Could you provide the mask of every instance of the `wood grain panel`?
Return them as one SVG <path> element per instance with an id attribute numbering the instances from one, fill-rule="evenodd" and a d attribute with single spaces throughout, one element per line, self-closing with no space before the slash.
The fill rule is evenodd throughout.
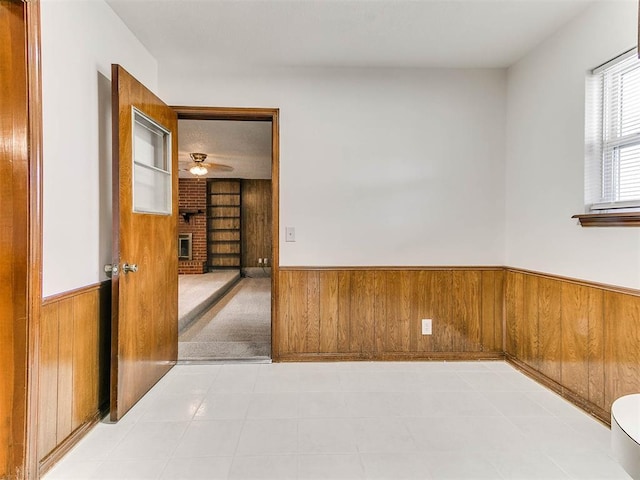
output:
<path id="1" fill-rule="evenodd" d="M 454 333 L 452 351 L 481 351 L 481 317 L 480 313 L 481 307 L 481 276 L 480 272 L 472 272 L 454 271 L 452 274 L 452 285 L 453 291 L 457 293 L 452 296 L 452 319 L 451 323 L 454 329 Z"/>
<path id="2" fill-rule="evenodd" d="M 539 347 L 539 340 L 538 333 L 539 321 L 538 319 L 540 302 L 539 293 L 539 277 L 525 276 L 523 280 L 523 316 L 522 321 L 518 322 L 519 353 L 519 357 L 526 363 L 539 369 L 539 359 L 538 355 Z"/>
<path id="3" fill-rule="evenodd" d="M 280 337 L 281 341 L 280 350 L 283 353 L 294 353 L 304 351 L 304 346 L 303 331 L 306 327 L 305 323 L 307 316 L 306 308 L 307 302 L 307 272 L 286 272 L 282 274 L 280 291 L 282 308 L 282 322 L 280 322 L 281 330 Z"/>
<path id="4" fill-rule="evenodd" d="M 346 272 L 342 271 L 338 273 L 338 319 L 337 342 L 337 353 L 350 353 L 350 336 L 351 332 L 350 327 L 351 301 L 351 283 L 352 277 L 351 272 Z"/>
<path id="5" fill-rule="evenodd" d="M 72 432 L 93 416 L 107 396 L 100 397 L 100 363 L 102 361 L 100 353 L 107 349 L 101 347 L 101 340 L 104 346 L 109 344 L 106 338 L 101 339 L 100 324 L 104 323 L 105 316 L 101 317 L 100 302 L 99 295 L 74 296 L 73 339 L 73 384 L 72 388 L 73 396 L 72 402 L 73 410 Z"/>
<path id="6" fill-rule="evenodd" d="M 350 334 L 349 341 L 349 352 L 371 354 L 374 350 L 375 335 L 374 328 L 374 294 L 375 272 L 368 272 L 356 271 L 351 273 L 350 292 L 351 299 L 348 317 Z"/>
<path id="7" fill-rule="evenodd" d="M 598 407 L 606 410 L 605 397 L 605 338 L 606 334 L 604 328 L 604 292 L 600 289 L 588 287 L 589 296 L 589 329 L 588 336 L 589 390 L 588 400 Z M 567 333 L 563 328 L 563 333 Z"/>
<path id="8" fill-rule="evenodd" d="M 328 272 L 318 272 L 319 278 L 319 347 L 318 351 L 321 353 L 332 353 L 338 351 L 338 323 L 339 319 L 338 300 L 338 294 L 339 282 L 338 273 L 330 271 Z"/>
<path id="9" fill-rule="evenodd" d="M 308 310 L 308 282 L 309 272 L 294 272 L 291 279 L 292 292 L 296 292 L 292 296 L 297 299 L 291 305 L 291 313 L 290 318 L 292 319 L 289 330 L 289 351 L 298 353 L 306 351 L 306 334 L 308 330 L 309 313 Z"/>
<path id="10" fill-rule="evenodd" d="M 49 466 L 82 437 L 76 433 L 86 430 L 88 425 L 97 422 L 108 402 L 109 361 L 110 345 L 109 331 L 111 318 L 110 301 L 110 281 L 58 295 L 47 299 L 43 303 L 40 333 L 38 425 L 38 455 L 42 465 Z"/>
<path id="11" fill-rule="evenodd" d="M 290 312 L 290 306 L 293 299 L 291 289 L 291 271 L 281 271 L 279 275 L 279 288 L 277 300 L 280 316 L 277 328 L 278 343 L 274 351 L 278 356 L 289 353 L 289 348 L 288 327 L 292 319 Z"/>
<path id="12" fill-rule="evenodd" d="M 268 258 L 271 265 L 272 241 L 271 233 L 272 225 L 271 204 L 272 200 L 271 189 L 271 180 L 242 180 L 242 236 L 242 267 L 258 267 L 258 258 Z"/>
<path id="13" fill-rule="evenodd" d="M 527 373 L 608 424 L 611 404 L 619 396 L 640 391 L 640 351 L 637 347 L 640 343 L 640 298 L 637 293 L 578 280 L 531 272 L 508 269 L 505 289 L 507 348 L 508 358 Z M 522 290 L 524 300 L 520 302 Z"/>
<path id="14" fill-rule="evenodd" d="M 212 216 L 217 217 L 240 217 L 240 207 L 215 207 L 215 206 L 210 209 Z"/>
<path id="15" fill-rule="evenodd" d="M 319 298 L 320 294 L 319 289 L 319 272 L 308 272 L 307 279 L 307 303 L 306 307 L 307 315 L 305 338 L 306 341 L 304 351 L 311 351 L 318 352 L 320 348 L 320 309 Z"/>
<path id="16" fill-rule="evenodd" d="M 58 364 L 57 433 L 56 435 L 57 443 L 61 443 L 72 431 L 73 403 L 73 372 L 74 326 L 74 298 L 68 298 L 58 302 L 58 336 L 59 340 L 58 351 Z"/>
<path id="17" fill-rule="evenodd" d="M 240 254 L 240 245 L 237 243 L 221 243 L 214 246 L 213 253 L 216 254 L 232 254 L 236 255 Z"/>
<path id="18" fill-rule="evenodd" d="M 386 325 L 387 325 L 386 318 L 383 317 L 387 310 L 387 287 L 388 283 L 385 275 L 378 272 L 374 276 L 374 310 L 376 314 L 375 318 L 376 326 L 374 334 L 375 350 L 377 352 L 385 352 L 387 340 Z"/>
<path id="19" fill-rule="evenodd" d="M 604 359 L 603 316 L 603 292 L 598 289 L 562 282 L 562 384 L 572 391 L 601 408 L 605 409 L 604 396 Z"/>
<path id="20" fill-rule="evenodd" d="M 505 345 L 505 284 L 506 272 L 502 271 L 495 272 L 494 286 L 495 292 L 494 296 L 496 305 L 494 311 L 494 319 L 496 326 L 494 332 L 494 337 L 495 345 L 499 347 L 495 348 L 500 351 L 504 351 Z"/>
<path id="21" fill-rule="evenodd" d="M 396 271 L 389 272 L 377 272 L 374 274 L 381 278 L 376 283 L 379 288 L 384 285 L 384 291 L 377 292 L 378 295 L 384 295 L 384 309 L 377 312 L 376 321 L 377 327 L 381 334 L 378 340 L 382 339 L 380 347 L 384 352 L 396 352 L 407 351 L 409 347 L 410 333 L 410 321 L 408 309 L 409 307 L 406 276 L 406 272 Z"/>
<path id="22" fill-rule="evenodd" d="M 240 194 L 241 188 L 240 183 L 236 180 L 222 180 L 218 179 L 209 183 L 209 192 L 216 195 L 233 194 Z M 223 198 L 229 198 L 224 196 Z"/>
<path id="23" fill-rule="evenodd" d="M 453 345 L 453 333 L 449 321 L 452 312 L 451 295 L 457 293 L 452 291 L 452 276 L 450 271 L 428 271 L 426 277 L 427 281 L 426 286 L 431 315 L 425 318 L 432 318 L 433 335 L 429 336 L 421 336 L 422 340 L 420 347 L 424 347 L 425 344 L 429 345 L 429 351 L 438 352 L 451 352 Z"/>
<path id="24" fill-rule="evenodd" d="M 215 229 L 227 230 L 240 229 L 240 219 L 225 218 L 221 219 L 214 219 L 211 221 L 210 228 Z"/>
<path id="25" fill-rule="evenodd" d="M 430 278 L 429 274 L 424 271 L 406 271 L 409 276 L 410 294 L 410 310 L 409 315 L 410 321 L 409 330 L 410 342 L 409 351 L 419 351 L 419 347 L 423 347 L 423 351 L 429 351 L 431 348 L 430 340 L 432 336 L 423 336 L 421 333 L 422 323 L 422 319 L 430 318 L 429 290 L 428 285 Z M 426 342 L 421 342 L 423 338 Z"/>
<path id="26" fill-rule="evenodd" d="M 544 279 L 540 279 L 538 293 L 539 297 L 538 308 L 538 350 L 537 354 L 539 367 L 540 371 L 548 377 L 559 382 L 561 381 L 562 361 L 561 294 L 561 283 L 554 280 Z"/>
<path id="27" fill-rule="evenodd" d="M 482 334 L 481 343 L 483 351 L 498 351 L 500 352 L 504 350 L 503 341 L 503 300 L 504 290 L 503 286 L 504 278 L 504 273 L 500 271 L 481 271 L 482 312 L 481 329 Z"/>
<path id="28" fill-rule="evenodd" d="M 562 330 L 562 362 L 561 383 L 577 394 L 589 398 L 589 350 L 590 314 L 589 289 L 582 286 L 564 283 L 561 287 L 562 314 L 561 318 Z"/>
<path id="29" fill-rule="evenodd" d="M 506 273 L 505 284 L 505 304 L 506 308 L 505 317 L 506 321 L 505 330 L 505 353 L 522 360 L 522 352 L 520 326 L 524 321 L 524 274 L 510 271 Z"/>
<path id="30" fill-rule="evenodd" d="M 217 231 L 213 232 L 209 232 L 208 237 L 208 242 L 231 242 L 240 241 L 240 232 L 236 231 Z"/>
<path id="31" fill-rule="evenodd" d="M 375 269 L 345 269 L 337 270 L 289 269 L 280 272 L 280 310 L 282 315 L 279 348 L 286 358 L 310 359 L 309 355 L 340 358 L 432 358 L 435 353 L 460 358 L 462 353 L 482 353 L 483 321 L 491 324 L 489 335 L 493 346 L 498 338 L 501 345 L 502 307 L 496 296 L 501 294 L 502 275 L 494 275 L 484 284 L 482 272 L 469 270 L 460 272 L 393 268 L 389 270 Z M 421 321 L 424 317 L 433 319 L 433 335 L 421 336 Z M 482 307 L 484 297 L 491 299 L 486 311 Z M 498 356 L 502 353 L 492 348 L 486 350 Z M 498 318 L 482 319 L 496 313 Z M 483 293 L 484 288 L 491 289 L 490 293 Z"/>
<path id="32" fill-rule="evenodd" d="M 238 205 L 241 199 L 240 195 L 231 194 L 223 195 L 218 194 L 216 195 L 210 195 L 210 200 L 212 207 L 230 205 Z"/>
<path id="33" fill-rule="evenodd" d="M 621 396 L 640 391 L 640 298 L 616 293 L 604 292 L 604 307 L 605 317 L 604 321 L 605 343 L 605 408 L 609 410 L 614 400 Z"/>
<path id="34" fill-rule="evenodd" d="M 58 351 L 59 347 L 58 304 L 54 303 L 43 307 L 41 311 L 40 332 L 39 364 L 38 427 L 38 450 L 40 459 L 54 449 L 57 444 L 57 438 L 58 388 Z"/>

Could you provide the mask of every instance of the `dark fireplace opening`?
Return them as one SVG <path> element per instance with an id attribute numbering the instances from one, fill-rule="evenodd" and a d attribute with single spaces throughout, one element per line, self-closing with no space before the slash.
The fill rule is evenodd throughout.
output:
<path id="1" fill-rule="evenodd" d="M 185 233 L 183 234 L 179 234 L 178 239 L 178 258 L 181 260 L 192 260 L 192 233 Z"/>

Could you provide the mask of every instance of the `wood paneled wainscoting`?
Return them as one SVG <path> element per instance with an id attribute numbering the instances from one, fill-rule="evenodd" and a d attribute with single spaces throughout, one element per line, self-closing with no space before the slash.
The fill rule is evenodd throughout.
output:
<path id="1" fill-rule="evenodd" d="M 610 409 L 613 401 L 624 394 L 640 392 L 640 292 L 603 285 L 508 268 L 506 272 L 505 296 L 506 300 L 506 335 L 505 350 L 507 359 L 531 376 L 606 423 L 610 424 Z"/>
<path id="2" fill-rule="evenodd" d="M 38 455 L 41 473 L 47 470 L 66 453 L 107 410 L 109 397 L 109 375 L 111 312 L 110 302 L 111 288 L 109 281 L 43 299 L 40 335 L 38 419 Z"/>
<path id="3" fill-rule="evenodd" d="M 336 359 L 398 360 L 403 359 L 495 359 L 503 357 L 503 271 L 502 267 L 470 268 L 365 268 L 315 268 L 281 267 L 279 274 L 279 318 L 273 352 L 274 360 L 289 361 Z M 433 319 L 433 335 L 421 335 L 421 319 Z"/>

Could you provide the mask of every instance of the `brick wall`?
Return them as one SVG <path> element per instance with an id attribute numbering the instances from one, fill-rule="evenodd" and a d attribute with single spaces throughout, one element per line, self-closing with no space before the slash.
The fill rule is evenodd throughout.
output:
<path id="1" fill-rule="evenodd" d="M 184 179 L 179 179 L 179 209 L 194 209 L 201 210 L 206 213 L 191 216 L 188 223 L 179 214 L 178 227 L 178 233 L 192 233 L 192 260 L 179 260 L 179 274 L 200 274 L 206 272 L 207 258 L 207 219 L 206 215 L 207 201 L 206 197 L 207 179 L 192 178 Z"/>

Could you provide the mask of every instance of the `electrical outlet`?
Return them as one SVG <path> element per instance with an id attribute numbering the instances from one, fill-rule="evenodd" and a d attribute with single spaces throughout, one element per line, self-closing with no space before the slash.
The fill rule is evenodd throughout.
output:
<path id="1" fill-rule="evenodd" d="M 258 258 L 258 265 L 262 265 L 263 260 L 261 259 L 263 258 Z"/>
<path id="2" fill-rule="evenodd" d="M 265 257 L 263 261 L 265 267 L 267 266 L 268 262 L 268 258 Z"/>
<path id="3" fill-rule="evenodd" d="M 432 319 L 422 319 L 422 335 L 431 335 L 432 333 Z"/>

